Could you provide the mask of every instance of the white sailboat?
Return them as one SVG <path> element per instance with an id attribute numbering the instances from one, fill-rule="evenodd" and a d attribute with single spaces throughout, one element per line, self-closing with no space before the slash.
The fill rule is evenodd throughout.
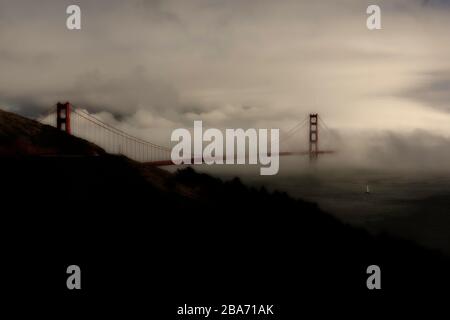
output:
<path id="1" fill-rule="evenodd" d="M 370 189 L 368 183 L 366 186 L 366 194 L 370 194 Z"/>

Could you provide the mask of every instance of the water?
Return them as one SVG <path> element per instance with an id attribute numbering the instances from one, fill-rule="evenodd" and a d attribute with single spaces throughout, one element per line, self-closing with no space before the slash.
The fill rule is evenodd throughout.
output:
<path id="1" fill-rule="evenodd" d="M 247 184 L 254 186 L 264 186 L 269 190 L 277 190 L 284 191 L 294 197 L 315 202 L 324 210 L 332 214 L 344 222 L 364 228 L 372 232 L 386 232 L 450 254 L 450 173 L 437 172 L 395 171 L 383 169 L 365 168 L 333 163 L 333 160 L 319 160 L 318 164 L 311 166 L 308 161 L 303 158 L 293 156 L 281 159 L 279 175 L 270 176 L 259 176 L 259 166 L 216 165 L 212 166 L 201 165 L 195 166 L 196 170 L 226 179 L 238 176 Z M 370 194 L 366 193 L 366 185 L 370 185 Z"/>

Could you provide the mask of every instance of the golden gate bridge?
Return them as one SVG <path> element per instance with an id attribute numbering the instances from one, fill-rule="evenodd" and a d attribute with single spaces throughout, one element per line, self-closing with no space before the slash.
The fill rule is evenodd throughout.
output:
<path id="1" fill-rule="evenodd" d="M 47 117 L 44 117 L 39 120 L 45 124 L 51 125 L 62 131 L 93 143 L 101 147 L 108 153 L 124 155 L 133 160 L 140 162 L 147 163 L 159 166 L 168 165 L 173 165 L 171 158 L 171 149 L 145 140 L 130 134 L 106 122 L 91 114 L 84 109 L 74 107 L 70 102 L 58 103 L 55 110 L 53 106 L 47 113 Z M 331 134 L 331 131 L 322 119 L 317 113 L 312 113 L 281 136 L 281 146 L 279 156 L 298 155 L 308 155 L 311 162 L 315 162 L 321 154 L 327 154 L 334 153 L 334 150 L 322 149 L 319 148 L 319 129 L 323 129 Z M 308 149 L 293 151 L 283 150 L 283 146 L 286 147 L 286 142 L 299 132 L 304 128 L 308 128 L 307 137 Z"/>

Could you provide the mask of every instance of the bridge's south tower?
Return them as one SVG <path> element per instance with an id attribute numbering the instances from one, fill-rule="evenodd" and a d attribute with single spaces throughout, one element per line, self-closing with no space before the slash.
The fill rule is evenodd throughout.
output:
<path id="1" fill-rule="evenodd" d="M 318 115 L 317 113 L 315 114 L 310 114 L 309 127 L 309 156 L 311 161 L 313 161 L 317 160 L 318 156 L 318 137 L 319 139 L 318 132 Z"/>

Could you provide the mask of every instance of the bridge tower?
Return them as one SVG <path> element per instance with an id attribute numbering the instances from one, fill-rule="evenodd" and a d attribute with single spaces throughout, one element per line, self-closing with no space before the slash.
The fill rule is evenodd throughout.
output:
<path id="1" fill-rule="evenodd" d="M 317 113 L 315 114 L 310 114 L 309 125 L 309 153 L 310 161 L 314 161 L 317 160 L 318 156 L 318 142 L 319 138 L 318 133 L 319 135 L 318 128 L 318 115 Z"/>
<path id="2" fill-rule="evenodd" d="M 68 102 L 64 103 L 57 103 L 57 110 L 56 114 L 57 120 L 57 129 L 64 131 L 70 134 L 71 134 L 70 118 L 72 105 Z"/>

